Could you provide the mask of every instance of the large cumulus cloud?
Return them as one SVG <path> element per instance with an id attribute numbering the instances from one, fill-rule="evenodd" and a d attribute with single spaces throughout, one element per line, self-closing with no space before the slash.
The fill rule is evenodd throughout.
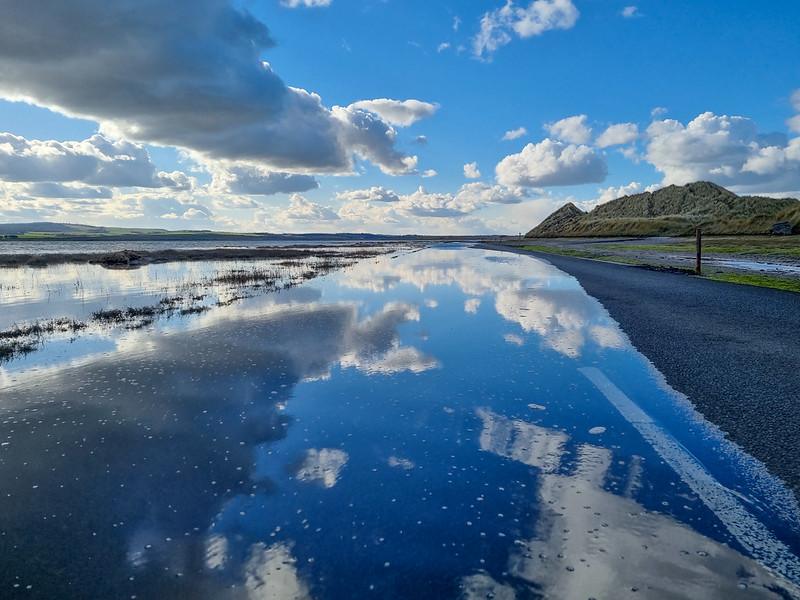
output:
<path id="1" fill-rule="evenodd" d="M 123 187 L 169 187 L 185 189 L 191 186 L 191 180 L 181 172 L 166 173 L 157 171 L 145 148 L 140 145 L 120 140 L 115 141 L 107 139 L 101 135 L 94 135 L 83 141 L 30 140 L 8 133 L 0 133 L 0 180 L 12 182 L 79 182 L 93 185 Z"/>
<path id="2" fill-rule="evenodd" d="M 178 0 L 166 3 L 156 0 L 40 0 L 24 3 L 0 2 L 0 97 L 42 105 L 67 115 L 88 118 L 100 123 L 102 131 L 114 137 L 189 149 L 210 158 L 247 161 L 278 171 L 336 173 L 353 171 L 353 153 L 375 163 L 388 173 L 401 173 L 412 169 L 415 161 L 394 149 L 395 134 L 392 126 L 373 113 L 354 107 L 330 110 L 316 94 L 286 85 L 261 56 L 274 43 L 266 26 L 246 11 L 233 6 L 229 0 Z"/>
<path id="3" fill-rule="evenodd" d="M 314 176 L 271 171 L 256 166 L 240 164 L 209 163 L 205 167 L 212 175 L 211 191 L 216 193 L 266 196 L 284 193 L 296 193 L 303 192 L 318 188 L 319 184 Z"/>
<path id="4" fill-rule="evenodd" d="M 588 116 L 584 114 L 564 118 L 558 121 L 551 123 L 545 125 L 545 129 L 555 138 L 568 143 L 575 144 L 587 144 L 591 139 L 592 133 L 592 129 L 588 124 Z"/>
<path id="5" fill-rule="evenodd" d="M 646 158 L 664 177 L 663 183 L 679 185 L 698 180 L 709 180 L 744 191 L 775 192 L 797 189 L 800 184 L 800 137 L 788 141 L 784 134 L 760 135 L 754 122 L 747 117 L 722 115 L 707 112 L 701 114 L 686 124 L 672 119 L 654 121 L 648 128 Z"/>
<path id="6" fill-rule="evenodd" d="M 608 173 L 605 159 L 592 148 L 586 145 L 570 144 L 546 138 L 538 143 L 529 143 L 519 153 L 508 155 L 496 165 L 496 174 L 498 182 L 507 186 L 516 186 L 539 187 L 573 185 L 602 182 Z"/>

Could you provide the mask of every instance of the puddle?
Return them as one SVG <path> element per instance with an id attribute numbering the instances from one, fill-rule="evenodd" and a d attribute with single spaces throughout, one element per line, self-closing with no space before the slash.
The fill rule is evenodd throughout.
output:
<path id="1" fill-rule="evenodd" d="M 792 493 L 697 414 L 632 346 L 616 323 L 571 277 L 532 257 L 450 246 L 370 259 L 292 289 L 252 297 L 199 314 L 154 323 L 146 329 L 77 336 L 0 366 L 0 594 L 4 597 L 170 598 L 637 598 L 779 598 L 796 596 L 800 579 L 800 512 Z M 30 294 L 5 304 L 56 318 L 68 303 L 46 301 L 49 281 L 23 282 Z M 153 278 L 121 285 L 112 271 L 99 274 L 97 289 L 123 289 L 132 294 Z M 203 263 L 154 267 L 209 269 Z"/>
<path id="2" fill-rule="evenodd" d="M 800 266 L 796 265 L 777 263 L 769 263 L 737 259 L 709 258 L 703 261 L 716 266 L 733 268 L 737 269 L 779 274 L 800 274 Z"/>

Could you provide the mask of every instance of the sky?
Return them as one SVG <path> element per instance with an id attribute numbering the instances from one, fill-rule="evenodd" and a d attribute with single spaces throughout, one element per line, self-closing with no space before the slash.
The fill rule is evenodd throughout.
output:
<path id="1" fill-rule="evenodd" d="M 742 194 L 800 197 L 800 4 L 796 0 L 750 1 L 616 0 L 174 0 L 40 0 L 0 3 L 0 222 L 54 221 L 112 226 L 283 232 L 351 232 L 457 234 L 525 232 L 567 201 L 586 209 L 623 195 L 708 179 Z"/>

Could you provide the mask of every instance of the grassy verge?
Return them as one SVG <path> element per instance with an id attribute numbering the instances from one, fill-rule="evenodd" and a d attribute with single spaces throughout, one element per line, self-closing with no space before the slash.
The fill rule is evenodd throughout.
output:
<path id="1" fill-rule="evenodd" d="M 800 246 L 788 245 L 773 245 L 761 243 L 746 243 L 736 244 L 726 243 L 704 242 L 703 251 L 709 253 L 741 255 L 758 255 L 782 257 L 800 257 Z M 667 243 L 663 244 L 604 244 L 605 248 L 616 250 L 671 252 L 693 253 L 695 249 L 694 243 Z"/>
<path id="2" fill-rule="evenodd" d="M 603 258 L 596 253 L 545 245 L 527 245 L 520 248 L 524 250 L 545 253 L 567 256 L 585 258 Z"/>
<path id="3" fill-rule="evenodd" d="M 521 249 L 531 251 L 560 255 L 572 257 L 585 258 L 601 261 L 618 263 L 632 265 L 645 265 L 645 262 L 637 258 L 620 255 L 563 248 L 553 246 L 541 245 L 528 245 L 520 247 Z"/>
<path id="4" fill-rule="evenodd" d="M 800 293 L 800 280 L 796 279 L 788 279 L 768 275 L 756 274 L 721 273 L 705 276 L 709 279 L 726 282 L 764 287 Z"/>

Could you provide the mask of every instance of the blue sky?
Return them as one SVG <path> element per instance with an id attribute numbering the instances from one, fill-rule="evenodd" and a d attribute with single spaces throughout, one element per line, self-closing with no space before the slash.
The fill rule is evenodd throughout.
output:
<path id="1" fill-rule="evenodd" d="M 800 195 L 800 5 L 793 3 L 573 0 L 442 2 L 411 0 L 200 0 L 165 4 L 154 1 L 49 0 L 23 10 L 0 7 L 0 133 L 0 219 L 7 221 L 51 220 L 113 225 L 272 231 L 354 231 L 460 233 L 525 231 L 567 200 L 588 208 L 622 194 L 707 178 L 741 193 Z"/>

